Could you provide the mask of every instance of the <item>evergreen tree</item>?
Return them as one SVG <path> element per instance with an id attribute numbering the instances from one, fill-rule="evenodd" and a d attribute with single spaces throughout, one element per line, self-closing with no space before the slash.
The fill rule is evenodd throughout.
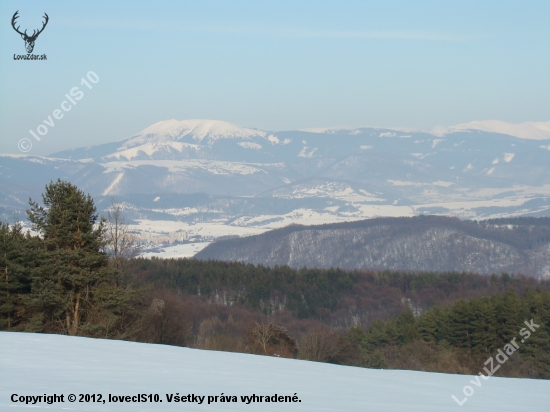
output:
<path id="1" fill-rule="evenodd" d="M 535 291 L 527 290 L 522 300 L 522 315 L 524 316 L 519 323 L 519 328 L 524 328 L 530 332 L 530 336 L 525 338 L 523 342 L 520 341 L 520 351 L 525 359 L 535 367 L 536 373 L 534 377 L 543 378 L 550 378 L 550 293 L 547 291 Z M 533 319 L 533 323 L 538 325 L 533 332 L 524 322 L 527 321 L 529 324 L 531 319 Z"/>
<path id="2" fill-rule="evenodd" d="M 444 316 L 442 312 L 445 310 L 437 306 L 436 306 L 431 309 L 420 316 L 417 320 L 417 326 L 419 335 L 423 340 L 428 341 L 438 342 L 446 335 L 446 331 L 442 327 L 442 319 Z"/>
<path id="3" fill-rule="evenodd" d="M 496 311 L 495 306 L 492 300 L 487 298 L 470 300 L 470 306 L 472 318 L 472 334 L 471 338 L 472 348 L 476 353 L 490 354 L 496 350 L 501 342 L 496 333 Z"/>
<path id="4" fill-rule="evenodd" d="M 520 301 L 517 294 L 512 289 L 508 289 L 503 295 L 493 297 L 496 317 L 496 332 L 498 336 L 498 341 L 502 342 L 510 340 L 516 336 L 518 332 L 518 325 L 523 321 L 520 317 L 520 310 L 521 308 Z"/>
<path id="5" fill-rule="evenodd" d="M 454 346 L 458 348 L 470 350 L 471 348 L 472 320 L 469 303 L 464 300 L 459 300 L 453 304 L 448 319 L 449 328 L 447 340 Z"/>
<path id="6" fill-rule="evenodd" d="M 396 325 L 398 330 L 398 340 L 399 344 L 409 343 L 420 337 L 419 336 L 418 329 L 416 324 L 416 320 L 412 311 L 410 308 L 407 308 L 399 315 L 396 321 Z"/>
<path id="7" fill-rule="evenodd" d="M 367 332 L 359 325 L 351 328 L 348 334 L 348 338 L 352 345 L 357 347 L 358 353 L 359 366 L 371 368 L 386 368 L 387 364 L 383 355 L 379 348 L 383 348 L 388 342 L 385 332 L 385 326 L 382 321 L 376 320 L 371 326 Z"/>
<path id="8" fill-rule="evenodd" d="M 82 328 L 90 327 L 90 315 L 97 311 L 95 299 L 96 291 L 103 289 L 112 280 L 114 273 L 108 267 L 108 258 L 101 250 L 104 245 L 103 240 L 104 222 L 97 219 L 96 209 L 92 198 L 70 183 L 59 180 L 46 185 L 46 192 L 42 195 L 44 206 L 30 200 L 31 209 L 27 211 L 29 219 L 33 225 L 33 229 L 40 234 L 43 256 L 34 276 L 33 283 L 32 304 L 44 313 L 51 329 L 73 335 L 79 334 Z"/>
<path id="9" fill-rule="evenodd" d="M 30 258 L 29 243 L 29 239 L 23 233 L 21 224 L 16 222 L 11 228 L 7 224 L 0 222 L 0 329 L 13 330 L 18 330 L 25 313 L 25 308 L 24 297 L 31 292 L 31 278 L 29 266 Z"/>

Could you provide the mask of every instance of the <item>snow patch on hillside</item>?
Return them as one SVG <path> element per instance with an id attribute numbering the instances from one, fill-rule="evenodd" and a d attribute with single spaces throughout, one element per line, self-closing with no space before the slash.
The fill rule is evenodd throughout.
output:
<path id="1" fill-rule="evenodd" d="M 430 147 L 434 148 L 441 142 L 445 139 L 434 139 L 432 143 L 432 146 Z"/>
<path id="2" fill-rule="evenodd" d="M 104 196 L 112 195 L 117 193 L 113 190 L 116 186 L 121 180 L 124 175 L 124 173 L 119 173 L 114 179 L 112 182 L 102 194 Z"/>
<path id="3" fill-rule="evenodd" d="M 196 242 L 194 243 L 189 243 L 165 246 L 162 247 L 161 250 L 147 251 L 141 254 L 140 257 L 149 258 L 153 257 L 160 258 L 168 259 L 185 258 L 191 258 L 202 250 L 211 243 L 209 242 Z"/>
<path id="4" fill-rule="evenodd" d="M 504 161 L 507 163 L 511 162 L 515 156 L 515 154 L 513 153 L 504 153 Z"/>
<path id="5" fill-rule="evenodd" d="M 249 149 L 253 149 L 257 150 L 262 149 L 262 146 L 259 144 L 252 142 L 239 142 L 238 145 L 244 148 Z"/>
<path id="6" fill-rule="evenodd" d="M 314 154 L 318 149 L 319 148 L 313 148 L 311 151 L 307 152 L 308 148 L 309 150 L 308 146 L 304 146 L 302 150 L 299 152 L 298 157 L 307 158 L 312 158 Z M 305 140 L 304 143 L 305 145 Z"/>
<path id="7" fill-rule="evenodd" d="M 452 185 L 454 184 L 452 182 L 442 181 L 437 181 L 430 183 L 415 182 L 407 181 L 392 180 L 388 180 L 386 181 L 390 183 L 394 186 L 431 186 L 448 187 Z"/>
<path id="8" fill-rule="evenodd" d="M 157 142 L 150 142 L 131 148 L 127 149 L 128 145 L 122 146 L 116 153 L 106 156 L 107 159 L 117 159 L 119 160 L 124 159 L 131 160 L 138 157 L 142 154 L 150 156 L 156 153 L 161 152 L 169 153 L 173 151 L 181 152 L 185 149 L 191 149 L 195 151 L 201 150 L 200 149 L 199 145 L 180 142 L 162 141 Z"/>
<path id="9" fill-rule="evenodd" d="M 274 135 L 269 135 L 267 138 L 267 140 L 273 144 L 277 144 L 281 141 Z"/>
<path id="10" fill-rule="evenodd" d="M 184 173 L 193 169 L 201 169 L 211 174 L 220 175 L 229 175 L 234 174 L 247 175 L 262 172 L 264 167 L 273 167 L 282 168 L 283 164 L 262 164 L 262 165 L 251 163 L 220 161 L 192 159 L 185 160 L 137 160 L 126 162 L 122 162 L 115 161 L 101 164 L 105 169 L 104 173 L 109 173 L 116 172 L 145 165 L 154 166 L 167 169 L 171 172 L 180 173 Z"/>

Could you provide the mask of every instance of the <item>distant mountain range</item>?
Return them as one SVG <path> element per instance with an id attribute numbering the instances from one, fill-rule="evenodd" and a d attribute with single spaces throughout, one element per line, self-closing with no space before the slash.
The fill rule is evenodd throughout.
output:
<path id="1" fill-rule="evenodd" d="M 210 245 L 197 254 L 194 258 L 204 260 L 210 259 L 229 261 L 238 261 L 269 266 L 286 265 L 293 267 L 363 269 L 444 272 L 454 271 L 487 274 L 503 272 L 528 275 L 543 278 L 550 278 L 550 218 L 523 218 L 490 220 L 477 223 L 439 216 L 421 216 L 410 218 L 382 218 L 353 222 L 314 226 L 295 225 L 258 235 L 237 239 L 221 240 Z"/>
<path id="2" fill-rule="evenodd" d="M 449 127 L 439 126 L 432 129 L 431 132 L 435 134 L 441 134 L 443 135 L 454 132 L 468 130 L 478 130 L 482 131 L 509 135 L 526 139 L 543 140 L 550 139 L 550 122 L 527 122 L 519 124 L 515 124 L 492 120 L 487 121 L 474 121 Z"/>
<path id="3" fill-rule="evenodd" d="M 5 221 L 27 208 L 28 197 L 38 198 L 46 183 L 57 178 L 69 180 L 94 197 L 101 208 L 106 207 L 108 198 L 113 195 L 125 203 L 127 213 L 134 219 L 198 222 L 214 222 L 219 225 L 247 226 L 270 229 L 293 223 L 324 223 L 364 219 L 379 216 L 411 216 L 428 213 L 473 218 L 519 215 L 550 216 L 550 122 L 513 125 L 501 122 L 478 122 L 427 131 L 365 127 L 355 129 L 337 128 L 271 132 L 241 127 L 226 122 L 210 120 L 169 120 L 156 123 L 136 135 L 116 142 L 58 152 L 46 157 L 27 155 L 0 156 L 0 214 Z"/>

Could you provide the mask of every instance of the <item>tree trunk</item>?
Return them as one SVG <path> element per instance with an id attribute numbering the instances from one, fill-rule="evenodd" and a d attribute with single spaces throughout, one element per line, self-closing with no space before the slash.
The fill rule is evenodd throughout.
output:
<path id="1" fill-rule="evenodd" d="M 79 308 L 80 304 L 81 292 L 79 291 L 76 295 L 76 300 L 75 305 L 73 311 L 73 316 L 72 323 L 69 316 L 69 314 L 67 311 L 67 321 L 69 325 L 68 331 L 69 335 L 74 336 L 77 334 L 79 325 Z"/>

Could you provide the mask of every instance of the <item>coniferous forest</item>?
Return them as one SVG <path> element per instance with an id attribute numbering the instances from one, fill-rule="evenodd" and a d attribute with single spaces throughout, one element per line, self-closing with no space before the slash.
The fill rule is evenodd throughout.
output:
<path id="1" fill-rule="evenodd" d="M 47 185 L 41 202 L 31 201 L 27 213 L 34 232 L 25 232 L 19 223 L 0 225 L 1 246 L 0 267 L 0 329 L 10 331 L 52 333 L 187 346 L 205 349 L 252 353 L 375 368 L 390 368 L 474 374 L 482 370 L 487 360 L 503 351 L 507 356 L 494 375 L 550 379 L 550 282 L 506 273 L 485 276 L 469 273 L 412 273 L 380 271 L 275 267 L 228 262 L 185 259 L 147 259 L 131 257 L 132 243 L 120 237 L 125 228 L 116 226 L 121 220 L 100 217 L 91 198 L 69 182 L 57 181 Z"/>

